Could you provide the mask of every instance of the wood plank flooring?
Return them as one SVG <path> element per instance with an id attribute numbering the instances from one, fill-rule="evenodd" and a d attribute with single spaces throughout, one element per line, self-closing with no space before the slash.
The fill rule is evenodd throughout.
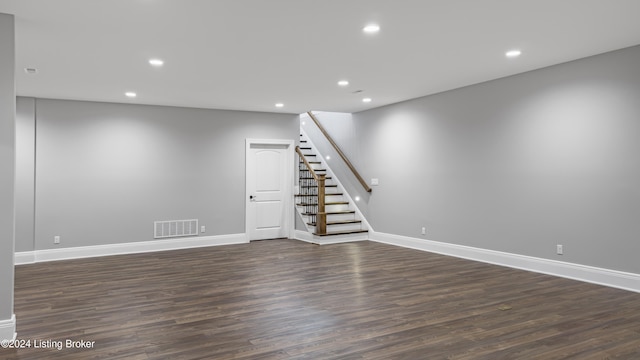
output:
<path id="1" fill-rule="evenodd" d="M 207 248 L 44 263 L 18 266 L 16 270 L 15 297 L 18 337 L 25 340 L 95 341 L 93 349 L 0 349 L 0 359 L 387 359 L 640 359 L 640 294 L 533 273 L 369 242 L 319 246 L 283 239 Z"/>

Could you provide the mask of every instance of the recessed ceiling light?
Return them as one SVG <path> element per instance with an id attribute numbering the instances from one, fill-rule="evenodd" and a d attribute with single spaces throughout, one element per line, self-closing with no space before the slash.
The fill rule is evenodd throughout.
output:
<path id="1" fill-rule="evenodd" d="M 279 108 L 285 107 L 284 106 L 284 104 L 282 103 L 276 103 L 275 106 Z"/>
<path id="2" fill-rule="evenodd" d="M 506 57 L 511 58 L 515 58 L 521 55 L 523 53 L 519 50 L 511 50 L 505 53 Z"/>
<path id="3" fill-rule="evenodd" d="M 138 95 L 134 92 L 126 92 L 125 95 L 130 98 L 134 98 Z"/>
<path id="4" fill-rule="evenodd" d="M 149 62 L 150 65 L 157 67 L 163 66 L 164 62 L 164 61 L 160 59 L 154 58 L 155 59 L 150 59 Z"/>
<path id="5" fill-rule="evenodd" d="M 326 157 L 326 160 L 330 160 L 331 158 L 328 154 Z"/>
<path id="6" fill-rule="evenodd" d="M 340 80 L 339 82 L 338 80 L 338 85 L 341 86 L 347 86 L 349 85 L 349 81 L 345 80 Z"/>
<path id="7" fill-rule="evenodd" d="M 28 74 L 36 74 L 38 71 L 38 69 L 36 68 L 25 68 L 24 71 Z"/>
<path id="8" fill-rule="evenodd" d="M 368 103 L 372 101 L 372 99 L 370 98 L 364 98 L 361 100 L 365 103 Z"/>
<path id="9" fill-rule="evenodd" d="M 366 26 L 363 29 L 364 32 L 367 33 L 371 34 L 379 32 L 380 28 L 380 26 L 376 24 L 370 24 Z"/>

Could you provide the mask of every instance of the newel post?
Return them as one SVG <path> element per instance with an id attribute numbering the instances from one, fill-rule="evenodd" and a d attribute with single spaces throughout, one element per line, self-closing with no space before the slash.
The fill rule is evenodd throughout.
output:
<path id="1" fill-rule="evenodd" d="M 317 182 L 318 182 L 318 205 L 316 229 L 316 234 L 326 234 L 326 221 L 325 198 L 325 180 L 326 174 L 319 174 Z"/>

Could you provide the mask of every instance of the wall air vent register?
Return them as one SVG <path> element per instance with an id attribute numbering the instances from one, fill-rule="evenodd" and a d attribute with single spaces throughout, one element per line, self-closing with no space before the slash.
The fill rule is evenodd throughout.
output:
<path id="1" fill-rule="evenodd" d="M 154 221 L 154 238 L 169 238 L 173 237 L 194 236 L 198 235 L 198 219 L 190 219 L 188 220 L 180 220 L 158 221 Z"/>

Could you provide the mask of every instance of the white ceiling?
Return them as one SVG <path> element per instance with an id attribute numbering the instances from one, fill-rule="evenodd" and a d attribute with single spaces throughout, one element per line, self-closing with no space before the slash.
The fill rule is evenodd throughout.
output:
<path id="1" fill-rule="evenodd" d="M 14 14 L 16 19 L 16 85 L 19 96 L 276 112 L 301 113 L 310 110 L 355 112 L 531 70 L 596 54 L 640 44 L 640 1 L 635 0 L 36 0 L 0 0 L 0 12 Z M 370 22 L 378 23 L 382 30 L 376 35 L 363 34 L 362 28 Z M 522 49 L 523 55 L 516 59 L 507 59 L 503 53 L 514 48 Z M 161 69 L 152 68 L 147 61 L 153 57 L 163 58 L 165 64 Z M 138 95 L 133 101 L 124 96 L 124 91 L 135 91 Z M 343 89 L 335 83 L 346 78 L 351 84 Z M 38 74 L 29 75 L 23 70 L 27 67 L 38 68 Z M 374 100 L 366 105 L 360 100 L 369 96 Z M 277 101 L 286 104 L 283 108 L 275 108 Z"/>

